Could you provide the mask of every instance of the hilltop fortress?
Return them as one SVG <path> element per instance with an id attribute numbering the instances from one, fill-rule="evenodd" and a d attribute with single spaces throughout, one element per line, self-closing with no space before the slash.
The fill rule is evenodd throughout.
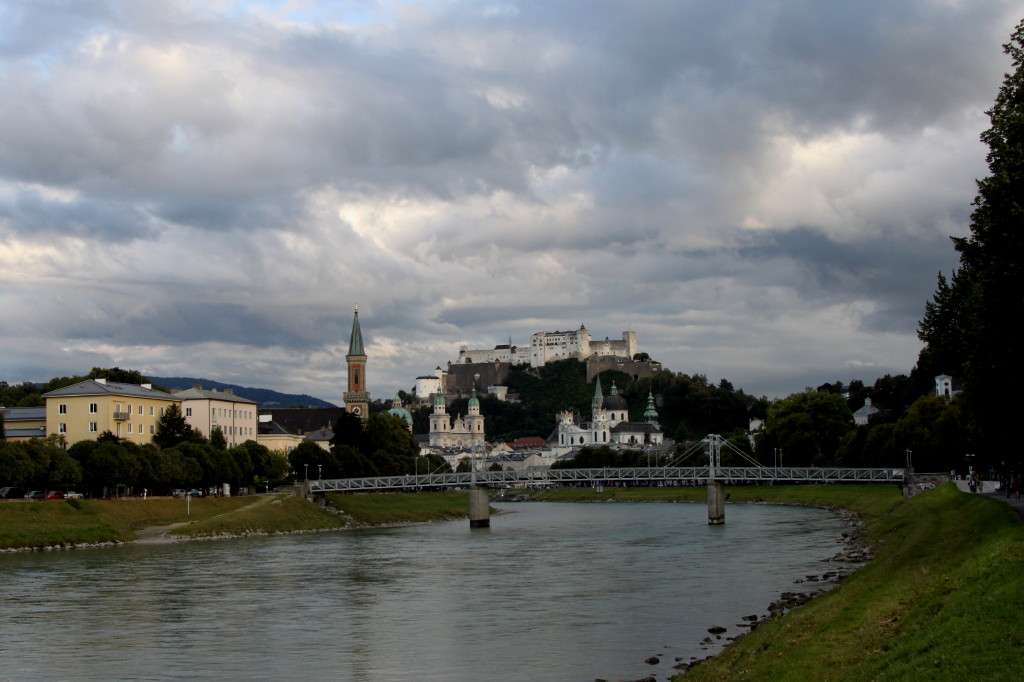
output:
<path id="1" fill-rule="evenodd" d="M 471 350 L 465 345 L 460 346 L 458 364 L 488 363 L 497 362 L 519 365 L 527 364 L 533 367 L 543 366 L 548 362 L 570 359 L 584 361 L 593 356 L 620 357 L 631 361 L 637 352 L 636 331 L 623 331 L 621 340 L 613 340 L 593 341 L 589 332 L 582 323 L 578 330 L 549 332 L 543 331 L 532 334 L 529 346 L 515 346 L 511 344 L 496 346 L 492 349 Z"/>
<path id="2" fill-rule="evenodd" d="M 637 335 L 635 331 L 623 331 L 621 340 L 593 340 L 589 331 L 581 324 L 580 329 L 568 331 L 541 331 L 531 335 L 529 345 L 517 346 L 511 343 L 498 345 L 490 349 L 471 349 L 466 345 L 460 346 L 458 361 L 448 363 L 447 369 L 437 368 L 434 374 L 417 377 L 415 394 L 422 401 L 439 392 L 452 396 L 469 395 L 473 388 L 498 394 L 503 398 L 501 391 L 512 365 L 527 365 L 540 368 L 549 362 L 571 359 L 586 363 L 588 383 L 602 371 L 617 370 L 634 377 L 650 376 L 661 370 L 660 363 L 645 359 L 634 359 L 638 353 Z"/>

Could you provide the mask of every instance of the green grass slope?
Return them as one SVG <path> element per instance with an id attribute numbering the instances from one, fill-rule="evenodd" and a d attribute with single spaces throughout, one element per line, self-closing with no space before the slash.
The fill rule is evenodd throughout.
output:
<path id="1" fill-rule="evenodd" d="M 873 561 L 826 594 L 740 638 L 718 656 L 695 667 L 678 679 L 695 680 L 922 680 L 1017 679 L 1024 668 L 1024 628 L 1020 624 L 1024 602 L 1024 524 L 1017 512 L 998 500 L 965 494 L 948 484 L 867 518 L 867 536 L 877 551 Z"/>

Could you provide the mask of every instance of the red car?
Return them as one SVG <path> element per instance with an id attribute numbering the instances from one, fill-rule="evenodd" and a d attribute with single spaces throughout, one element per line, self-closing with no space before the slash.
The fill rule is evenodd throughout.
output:
<path id="1" fill-rule="evenodd" d="M 51 500 L 61 500 L 65 498 L 64 492 L 59 491 L 49 491 L 44 499 Z"/>

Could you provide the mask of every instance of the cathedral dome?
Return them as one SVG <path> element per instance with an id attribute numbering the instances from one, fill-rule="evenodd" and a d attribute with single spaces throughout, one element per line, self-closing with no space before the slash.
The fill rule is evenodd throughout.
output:
<path id="1" fill-rule="evenodd" d="M 392 402 L 392 407 L 388 410 L 388 414 L 403 419 L 410 427 L 413 423 L 413 418 L 410 412 L 402 406 L 402 402 L 399 396 L 396 395 L 395 399 Z"/>

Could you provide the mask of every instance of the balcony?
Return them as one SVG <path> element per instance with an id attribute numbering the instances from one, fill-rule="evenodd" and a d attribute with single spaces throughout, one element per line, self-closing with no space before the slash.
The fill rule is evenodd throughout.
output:
<path id="1" fill-rule="evenodd" d="M 123 421 L 128 420 L 130 416 L 128 412 L 120 411 L 115 411 L 113 414 L 113 419 L 117 421 Z"/>

